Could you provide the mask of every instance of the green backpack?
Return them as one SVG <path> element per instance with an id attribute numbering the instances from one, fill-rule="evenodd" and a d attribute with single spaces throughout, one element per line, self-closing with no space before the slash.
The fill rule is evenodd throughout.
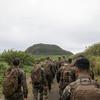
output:
<path id="1" fill-rule="evenodd" d="M 19 73 L 19 69 L 17 68 L 13 68 L 9 70 L 7 70 L 7 72 L 5 74 L 3 84 L 3 93 L 5 96 L 6 97 L 10 97 L 11 96 L 17 91 L 18 87 L 18 81 Z"/>

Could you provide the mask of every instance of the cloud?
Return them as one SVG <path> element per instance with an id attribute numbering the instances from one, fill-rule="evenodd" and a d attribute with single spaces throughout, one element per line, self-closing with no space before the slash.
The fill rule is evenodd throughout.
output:
<path id="1" fill-rule="evenodd" d="M 14 48 L 18 50 L 23 50 L 27 48 L 29 46 L 33 44 L 42 42 L 43 43 L 57 44 L 63 48 L 67 50 L 69 50 L 75 52 L 84 51 L 85 47 L 93 43 L 98 42 L 100 41 L 100 5 L 100 1 L 98 0 L 71 0 L 3 0 L 1 1 L 0 2 L 0 43 L 1 47 L 0 51 L 2 51 L 5 49 Z"/>

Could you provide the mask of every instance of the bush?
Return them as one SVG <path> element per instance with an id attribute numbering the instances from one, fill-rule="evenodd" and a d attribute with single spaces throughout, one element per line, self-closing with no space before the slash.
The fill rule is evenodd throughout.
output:
<path id="1" fill-rule="evenodd" d="M 91 64 L 92 67 L 95 75 L 100 75 L 100 56 L 93 56 L 89 55 L 86 57 L 90 60 Z"/>
<path id="2" fill-rule="evenodd" d="M 32 65 L 32 64 L 34 61 L 34 57 L 31 55 L 21 51 L 17 51 L 9 50 L 8 51 L 4 51 L 1 56 L 3 61 L 6 61 L 9 65 L 13 64 L 11 63 L 13 58 L 18 57 L 21 59 L 21 63 L 25 65 Z"/>
<path id="3" fill-rule="evenodd" d="M 8 64 L 4 62 L 0 62 L 0 95 L 2 92 L 2 83 L 4 76 L 3 78 L 5 70 L 8 68 Z"/>
<path id="4" fill-rule="evenodd" d="M 26 64 L 23 68 L 25 72 L 27 75 L 28 76 L 30 76 L 31 72 L 33 68 L 33 66 L 26 66 Z"/>

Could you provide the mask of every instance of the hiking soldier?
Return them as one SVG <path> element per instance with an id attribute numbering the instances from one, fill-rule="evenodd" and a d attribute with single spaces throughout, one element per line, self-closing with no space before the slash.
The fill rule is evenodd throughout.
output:
<path id="1" fill-rule="evenodd" d="M 63 91 L 67 85 L 68 85 L 72 82 L 76 80 L 74 79 L 75 77 L 75 71 L 70 67 L 68 63 L 65 63 L 64 66 L 61 67 L 57 73 L 57 77 L 59 77 L 58 84 L 59 82 L 59 86 L 60 100 L 63 92 Z"/>
<path id="2" fill-rule="evenodd" d="M 67 62 L 65 61 L 67 61 L 65 56 L 62 56 L 62 62 L 65 63 Z"/>
<path id="3" fill-rule="evenodd" d="M 84 56 L 84 58 L 77 59 L 75 63 L 76 68 L 78 72 L 78 79 L 74 82 L 73 82 L 66 87 L 63 92 L 62 99 L 60 100 L 100 100 L 100 86 L 96 81 L 92 80 L 92 79 L 89 72 L 90 65 L 88 59 L 87 60 Z"/>
<path id="4" fill-rule="evenodd" d="M 57 70 L 58 70 L 57 65 L 57 61 L 55 60 L 53 61 L 55 74 L 56 74 Z"/>
<path id="5" fill-rule="evenodd" d="M 76 75 L 76 70 L 72 64 L 72 59 L 68 59 L 68 61 L 66 61 L 63 65 L 62 63 L 61 69 L 60 67 L 56 74 L 57 82 L 59 83 L 61 81 L 61 77 L 64 77 L 62 76 L 63 70 L 62 72 L 63 68 L 65 69 L 67 69 L 71 70 L 72 73 L 73 71 L 73 76 L 72 80 L 75 81 L 76 80 L 76 76 L 75 73 Z"/>
<path id="6" fill-rule="evenodd" d="M 38 64 L 35 64 L 35 68 L 32 70 L 31 77 L 32 82 L 33 92 L 35 100 L 43 100 L 43 95 L 45 95 L 45 99 L 47 99 L 47 84 L 45 74 L 44 69 L 42 68 L 40 63 L 36 63 Z M 38 95 L 39 95 L 39 96 L 38 97 Z"/>
<path id="7" fill-rule="evenodd" d="M 53 81 L 53 78 L 55 74 L 54 70 L 51 59 L 48 57 L 47 58 L 45 62 L 44 70 L 46 75 L 46 79 L 48 84 L 49 93 L 51 90 L 51 85 Z"/>
<path id="8" fill-rule="evenodd" d="M 61 57 L 58 57 L 57 66 L 57 70 L 59 70 L 59 69 L 62 65 L 63 63 Z"/>
<path id="9" fill-rule="evenodd" d="M 51 72 L 53 77 L 52 82 L 53 82 L 54 77 L 55 79 L 56 70 L 56 66 L 54 61 L 52 59 L 51 62 Z"/>
<path id="10" fill-rule="evenodd" d="M 94 80 L 94 70 L 93 69 L 95 65 L 95 63 L 91 62 L 90 61 L 90 65 L 89 72 L 88 72 L 93 80 Z M 75 65 L 75 63 L 77 59 L 85 58 L 86 57 L 82 55 L 78 55 L 74 60 L 72 66 L 76 66 Z M 77 74 L 79 73 L 75 73 Z M 74 67 L 74 68 L 75 68 L 76 67 Z M 77 76 L 78 75 L 76 75 L 76 76 Z"/>
<path id="11" fill-rule="evenodd" d="M 26 77 L 23 70 L 19 68 L 20 60 L 19 58 L 14 58 L 12 64 L 13 62 L 13 67 L 10 67 L 5 73 L 3 84 L 3 93 L 5 97 L 5 100 L 27 100 L 28 89 L 27 88 Z"/>

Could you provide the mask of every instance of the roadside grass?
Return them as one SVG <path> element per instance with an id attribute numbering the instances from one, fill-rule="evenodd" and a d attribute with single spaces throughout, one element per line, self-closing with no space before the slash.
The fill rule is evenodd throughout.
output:
<path id="1" fill-rule="evenodd" d="M 0 63 L 0 97 L 2 94 L 2 83 L 5 70 L 9 67 L 7 63 L 2 61 Z"/>

